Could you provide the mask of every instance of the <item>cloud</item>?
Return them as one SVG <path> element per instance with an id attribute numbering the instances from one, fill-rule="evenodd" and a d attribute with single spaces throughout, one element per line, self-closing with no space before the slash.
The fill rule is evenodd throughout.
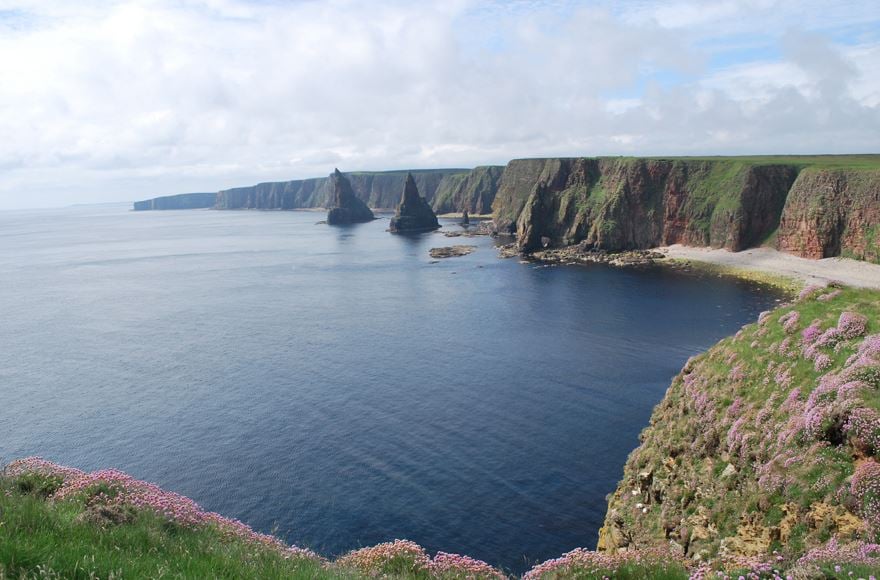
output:
<path id="1" fill-rule="evenodd" d="M 877 8 L 869 2 L 847 7 L 860 13 L 829 9 L 824 20 L 804 23 L 796 3 L 761 1 L 720 3 L 708 11 L 703 3 L 620 3 L 446 1 L 442 2 L 356 1 L 133 0 L 112 2 L 21 2 L 0 0 L 0 76 L 0 141 L 0 207 L 49 205 L 147 196 L 325 174 L 337 165 L 344 170 L 455 166 L 505 162 L 512 157 L 552 155 L 831 152 L 877 151 L 880 132 L 880 33 L 864 23 L 880 22 Z M 751 53 L 722 67 L 712 64 L 722 52 L 728 60 L 747 44 Z M 763 36 L 742 36 L 750 22 Z"/>

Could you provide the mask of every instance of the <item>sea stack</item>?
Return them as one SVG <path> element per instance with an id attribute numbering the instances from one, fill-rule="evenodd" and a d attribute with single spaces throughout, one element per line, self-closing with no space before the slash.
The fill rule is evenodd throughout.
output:
<path id="1" fill-rule="evenodd" d="M 367 205 L 356 196 L 349 181 L 339 170 L 335 169 L 330 177 L 331 183 L 331 191 L 328 205 L 327 224 L 338 225 L 366 222 L 376 219 Z"/>
<path id="2" fill-rule="evenodd" d="M 431 231 L 439 228 L 440 226 L 436 216 L 428 203 L 420 194 L 411 173 L 408 173 L 406 179 L 402 198 L 395 215 L 391 220 L 389 231 L 396 233 L 411 233 Z"/>
<path id="3" fill-rule="evenodd" d="M 469 215 L 467 209 L 462 210 L 462 218 L 461 225 L 469 225 Z"/>

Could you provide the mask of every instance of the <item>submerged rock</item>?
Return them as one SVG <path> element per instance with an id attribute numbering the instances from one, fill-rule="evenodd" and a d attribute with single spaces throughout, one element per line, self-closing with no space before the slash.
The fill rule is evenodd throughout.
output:
<path id="1" fill-rule="evenodd" d="M 407 174 L 402 198 L 395 215 L 391 220 L 389 231 L 393 233 L 411 233 L 431 231 L 441 227 L 436 216 L 428 203 L 419 193 L 415 182 L 411 174 Z"/>
<path id="2" fill-rule="evenodd" d="M 363 201 L 355 196 L 349 180 L 336 168 L 330 178 L 331 182 L 331 191 L 328 206 L 327 224 L 334 225 L 367 222 L 375 219 L 372 212 Z"/>
<path id="3" fill-rule="evenodd" d="M 477 247 L 472 245 L 456 245 L 456 246 L 432 248 L 429 252 L 430 256 L 434 258 L 444 258 L 464 256 L 474 252 Z"/>

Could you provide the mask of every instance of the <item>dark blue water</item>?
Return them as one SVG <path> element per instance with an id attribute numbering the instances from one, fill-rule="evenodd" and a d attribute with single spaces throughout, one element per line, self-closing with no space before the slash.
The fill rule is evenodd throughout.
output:
<path id="1" fill-rule="evenodd" d="M 123 206 L 0 213 L 0 460 L 35 454 L 85 469 L 116 467 L 196 499 L 205 506 L 329 555 L 395 538 L 410 538 L 430 549 L 465 553 L 515 571 L 578 546 L 594 547 L 606 502 L 653 408 L 685 360 L 757 316 L 778 297 L 742 282 L 656 270 L 620 270 L 603 267 L 542 268 L 497 258 L 490 239 L 448 239 L 434 233 L 410 239 L 386 234 L 387 219 L 345 229 L 315 224 L 323 215 L 303 212 L 130 212 Z M 481 247 L 470 256 L 430 264 L 429 247 L 472 242 Z"/>

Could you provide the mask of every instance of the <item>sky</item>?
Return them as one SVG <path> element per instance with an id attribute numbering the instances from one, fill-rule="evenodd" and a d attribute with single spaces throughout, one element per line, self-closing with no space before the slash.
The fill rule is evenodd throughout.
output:
<path id="1" fill-rule="evenodd" d="M 324 175 L 338 167 L 343 171 L 499 165 L 518 157 L 624 155 L 712 155 L 814 153 L 880 153 L 880 1 L 722 0 L 708 1 L 398 0 L 76 0 L 0 0 L 0 209 L 118 201 Z"/>

